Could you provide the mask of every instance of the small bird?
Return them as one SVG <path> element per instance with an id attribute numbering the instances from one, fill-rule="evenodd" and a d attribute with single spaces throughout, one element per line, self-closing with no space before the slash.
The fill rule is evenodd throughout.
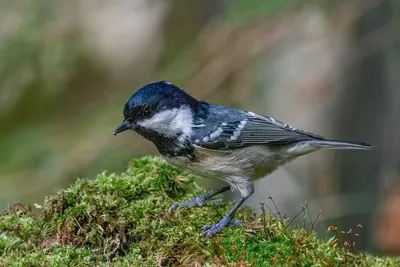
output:
<path id="1" fill-rule="evenodd" d="M 264 177 L 283 165 L 300 156 L 322 149 L 373 149 L 371 145 L 365 143 L 331 140 L 293 127 L 270 117 L 260 115 L 250 112 L 213 104 L 194 98 L 177 86 L 165 81 L 158 81 L 144 86 L 131 96 L 124 107 L 124 121 L 114 130 L 114 135 L 127 130 L 133 130 L 154 143 L 160 154 L 171 164 L 183 167 L 202 176 L 219 179 L 226 182 L 227 186 L 208 192 L 184 203 L 175 203 L 169 208 L 169 212 L 178 207 L 185 208 L 196 206 L 201 206 L 214 203 L 210 198 L 231 189 L 240 193 L 240 197 L 229 213 L 214 225 L 205 225 L 200 236 L 210 237 L 219 232 L 226 226 L 233 226 L 242 224 L 240 220 L 232 221 L 235 211 L 254 193 L 254 185 L 253 181 Z"/>

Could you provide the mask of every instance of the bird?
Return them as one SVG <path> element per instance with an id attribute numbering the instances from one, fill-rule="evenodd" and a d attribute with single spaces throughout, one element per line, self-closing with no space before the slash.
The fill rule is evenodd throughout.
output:
<path id="1" fill-rule="evenodd" d="M 177 86 L 167 81 L 157 81 L 144 86 L 134 93 L 125 104 L 123 111 L 124 119 L 112 134 L 116 135 L 127 130 L 133 130 L 154 144 L 157 149 L 167 162 L 202 176 L 222 180 L 227 184 L 220 188 L 212 190 L 189 201 L 181 203 L 173 203 L 167 211 L 171 212 L 177 208 L 185 208 L 208 205 L 214 203 L 210 198 L 229 190 L 238 192 L 240 196 L 230 211 L 220 221 L 213 225 L 204 225 L 200 237 L 212 237 L 227 226 L 236 226 L 242 224 L 241 220 L 232 220 L 237 209 L 255 192 L 254 181 L 265 177 L 280 167 L 300 156 L 323 149 L 353 149 L 369 150 L 375 147 L 367 143 L 333 140 L 293 127 L 274 118 L 247 111 L 210 103 L 193 97 Z"/>

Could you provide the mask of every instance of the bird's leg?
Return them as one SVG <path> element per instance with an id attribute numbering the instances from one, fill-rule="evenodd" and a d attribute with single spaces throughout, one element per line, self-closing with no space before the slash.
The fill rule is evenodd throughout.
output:
<path id="1" fill-rule="evenodd" d="M 176 203 L 172 204 L 168 210 L 168 212 L 170 212 L 174 209 L 178 207 L 188 208 L 194 206 L 201 206 L 210 205 L 218 203 L 218 200 L 205 201 L 208 199 L 216 195 L 224 192 L 230 189 L 230 186 L 224 186 L 222 188 L 210 191 L 195 198 L 189 201 L 181 203 Z"/>
<path id="2" fill-rule="evenodd" d="M 220 220 L 217 224 L 213 225 L 206 225 L 203 227 L 203 231 L 200 235 L 200 236 L 205 237 L 210 237 L 219 232 L 225 227 L 228 226 L 236 226 L 242 224 L 242 220 L 231 221 L 236 211 L 245 201 L 249 196 L 245 197 L 241 197 L 228 214 Z"/>

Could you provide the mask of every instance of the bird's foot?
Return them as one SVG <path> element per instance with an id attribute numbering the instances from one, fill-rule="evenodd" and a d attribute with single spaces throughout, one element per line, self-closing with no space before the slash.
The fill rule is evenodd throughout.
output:
<path id="1" fill-rule="evenodd" d="M 170 206 L 168 210 L 168 212 L 171 212 L 178 207 L 187 208 L 195 206 L 196 206 L 216 205 L 220 203 L 220 200 L 207 200 L 207 198 L 205 195 L 201 195 L 189 201 L 181 203 L 175 203 Z"/>
<path id="2" fill-rule="evenodd" d="M 228 227 L 242 225 L 243 223 L 243 221 L 239 220 L 232 221 L 231 222 L 229 218 L 222 218 L 221 221 L 214 225 L 206 225 L 202 228 L 203 230 L 203 232 L 199 235 L 202 237 L 210 237 L 221 231 L 224 227 Z"/>

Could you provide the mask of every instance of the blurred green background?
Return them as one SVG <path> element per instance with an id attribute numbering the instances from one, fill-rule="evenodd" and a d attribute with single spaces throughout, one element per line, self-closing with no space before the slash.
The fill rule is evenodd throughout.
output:
<path id="1" fill-rule="evenodd" d="M 365 226 L 358 242 L 359 249 L 378 249 L 373 242 L 374 230 L 379 222 L 379 211 L 399 160 L 400 75 L 399 54 L 400 0 L 315 1 L 311 0 L 201 0 L 196 1 L 170 0 L 60 1 L 62 0 L 10 1 L 0 0 L 0 209 L 4 209 L 12 202 L 42 203 L 45 195 L 53 193 L 57 188 L 65 188 L 78 177 L 93 177 L 102 171 L 121 172 L 132 157 L 158 153 L 150 143 L 133 133 L 113 137 L 112 132 L 122 119 L 122 108 L 128 97 L 146 83 L 158 80 L 167 80 L 181 86 L 198 98 L 269 115 L 297 127 L 333 138 L 369 142 L 379 147 L 373 152 L 323 151 L 298 159 L 257 184 L 256 194 L 247 202 L 255 207 L 272 196 L 283 213 L 293 216 L 305 199 L 310 199 L 313 214 L 324 209 L 319 230 L 323 235 L 327 225 L 337 224 L 347 229 L 361 224 Z"/>

